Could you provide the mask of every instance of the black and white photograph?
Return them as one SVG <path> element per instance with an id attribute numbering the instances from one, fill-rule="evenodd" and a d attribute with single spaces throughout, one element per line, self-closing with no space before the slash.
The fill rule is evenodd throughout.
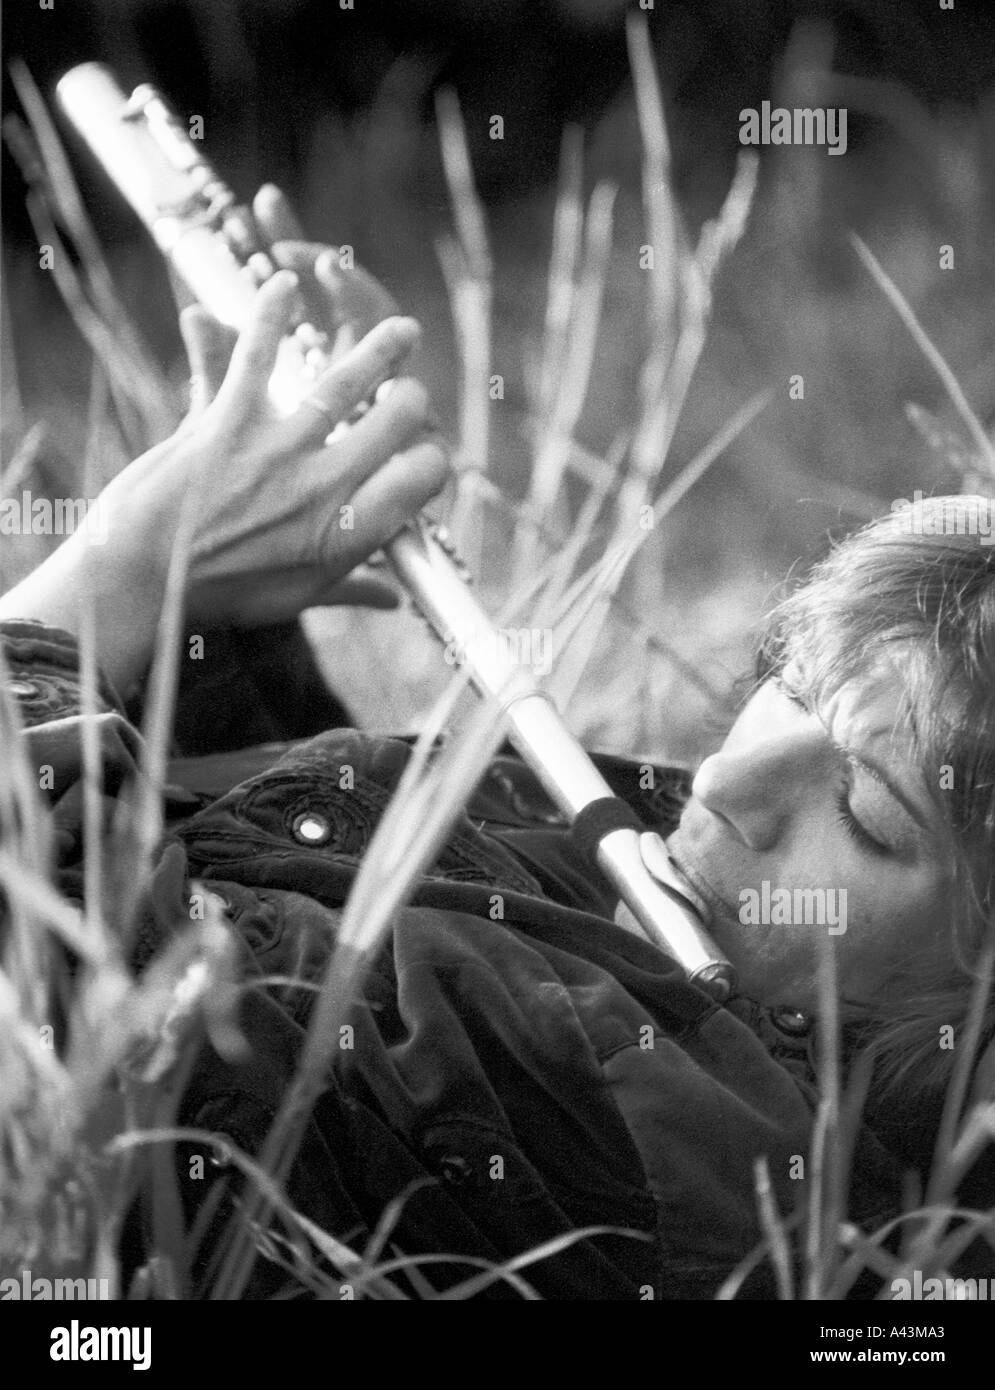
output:
<path id="1" fill-rule="evenodd" d="M 392 1301 L 665 1303 L 648 1335 L 716 1370 L 797 1373 L 821 1362 L 974 1369 L 991 1315 L 970 1305 L 995 1300 L 995 4 L 973 0 L 3 0 L 0 480 L 0 1330 L 31 1362 L 183 1375 L 214 1302 L 240 1369 L 287 1327 L 343 1370 L 339 1320 L 273 1305 Z"/>

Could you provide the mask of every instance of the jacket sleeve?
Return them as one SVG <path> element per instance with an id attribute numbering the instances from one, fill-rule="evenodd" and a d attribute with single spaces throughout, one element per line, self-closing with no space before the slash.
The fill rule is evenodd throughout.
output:
<path id="1" fill-rule="evenodd" d="M 23 732 L 22 746 L 31 772 L 41 790 L 55 802 L 80 777 L 82 762 L 83 699 L 77 641 L 68 633 L 33 620 L 0 622 L 0 676 L 6 701 L 12 701 Z M 140 742 L 139 736 L 128 721 L 118 695 L 106 679 L 98 674 L 93 700 L 106 786 L 113 790 L 125 774 L 134 768 Z"/>

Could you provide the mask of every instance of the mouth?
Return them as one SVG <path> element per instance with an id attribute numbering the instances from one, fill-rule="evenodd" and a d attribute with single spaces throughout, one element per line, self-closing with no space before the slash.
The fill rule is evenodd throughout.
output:
<path id="1" fill-rule="evenodd" d="M 673 849 L 673 836 L 666 843 L 667 853 L 677 871 L 685 878 L 697 895 L 704 899 L 712 911 L 713 916 L 719 916 L 738 922 L 738 910 L 718 894 L 711 885 L 693 865 Z"/>

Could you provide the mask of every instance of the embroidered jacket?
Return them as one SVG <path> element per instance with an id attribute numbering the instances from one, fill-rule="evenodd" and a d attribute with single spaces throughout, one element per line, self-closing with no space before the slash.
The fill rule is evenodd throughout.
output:
<path id="1" fill-rule="evenodd" d="M 611 885 L 583 858 L 529 771 L 512 755 L 495 761 L 367 978 L 352 1047 L 341 1050 L 312 1115 L 288 1191 L 300 1212 L 360 1249 L 391 1202 L 403 1198 L 391 1241 L 400 1251 L 502 1261 L 583 1228 L 601 1228 L 522 1271 L 546 1298 L 708 1298 L 762 1240 L 756 1200 L 756 1163 L 765 1159 L 776 1206 L 787 1217 L 803 1189 L 816 1094 L 807 1039 L 794 1037 L 747 1000 L 721 1008 L 692 986 L 658 949 L 615 926 Z M 172 769 L 168 826 L 140 936 L 139 967 L 153 950 L 163 924 L 184 919 L 191 878 L 219 896 L 242 945 L 247 975 L 315 980 L 322 972 L 357 865 L 408 756 L 407 743 L 339 728 L 304 741 L 178 761 Z M 185 1089 L 177 1120 L 256 1154 L 296 1067 L 314 993 L 298 985 L 274 984 L 247 991 L 239 1018 L 252 1055 L 234 1064 L 204 1044 Z M 80 763 L 76 648 L 68 636 L 25 622 L 5 626 L 8 671 L 37 760 L 53 765 L 62 887 L 81 892 L 78 818 L 71 806 Z M 602 771 L 645 821 L 667 833 L 676 823 L 689 781 L 682 771 L 655 767 L 652 788 L 634 762 L 601 757 Z M 878 1222 L 897 1210 L 902 1162 L 865 1129 L 855 1158 L 850 1218 Z M 132 762 L 136 736 L 111 690 L 100 691 L 106 789 L 112 794 Z M 195 1144 L 176 1150 L 187 1214 L 193 1222 L 213 1183 L 184 1181 Z M 154 1196 L 152 1178 L 135 1210 L 128 1258 L 141 1260 Z M 288 1275 L 261 1258 L 250 1294 L 283 1290 Z M 439 1288 L 468 1275 L 468 1264 L 426 1264 L 424 1273 Z M 770 1263 L 761 1259 L 743 1288 L 760 1297 L 774 1294 Z M 230 1192 L 219 1204 L 214 1235 L 230 1210 Z M 213 1182 L 232 1183 L 231 1169 L 211 1168 Z M 208 1231 L 199 1268 L 208 1268 L 213 1235 Z M 484 1296 L 514 1296 L 498 1281 Z"/>

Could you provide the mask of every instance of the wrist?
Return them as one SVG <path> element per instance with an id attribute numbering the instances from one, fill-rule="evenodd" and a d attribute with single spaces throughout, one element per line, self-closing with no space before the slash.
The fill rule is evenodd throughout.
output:
<path id="1" fill-rule="evenodd" d="M 123 691 L 143 672 L 150 658 L 162 595 L 162 583 L 151 556 L 142 557 L 126 535 L 118 535 L 115 518 L 102 542 L 81 530 L 72 535 L 35 570 L 0 599 L 0 620 L 31 619 L 62 629 L 81 641 L 89 607 L 92 617 L 98 666 L 114 687 Z"/>

